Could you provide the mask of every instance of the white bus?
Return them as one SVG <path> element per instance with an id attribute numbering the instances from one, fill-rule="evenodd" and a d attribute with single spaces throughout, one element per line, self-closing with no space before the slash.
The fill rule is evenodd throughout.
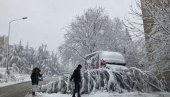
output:
<path id="1" fill-rule="evenodd" d="M 89 54 L 85 56 L 85 63 L 84 68 L 87 69 L 96 69 L 106 66 L 106 64 L 113 65 L 118 65 L 125 66 L 126 64 L 124 56 L 119 52 L 103 51 L 96 51 L 96 52 Z"/>

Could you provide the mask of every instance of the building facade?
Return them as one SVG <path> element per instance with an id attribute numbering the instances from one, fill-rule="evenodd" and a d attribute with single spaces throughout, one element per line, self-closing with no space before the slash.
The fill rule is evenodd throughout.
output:
<path id="1" fill-rule="evenodd" d="M 165 70 L 170 70 L 170 43 L 169 45 L 167 41 L 169 41 L 167 36 L 170 34 L 170 18 L 168 18 L 170 15 L 170 0 L 139 0 L 141 1 L 142 15 L 144 27 L 145 39 L 146 43 L 146 47 L 148 58 L 149 64 L 150 62 L 149 67 L 156 68 L 157 68 L 156 71 L 159 75 L 159 72 L 163 73 L 164 77 L 165 76 L 169 89 L 170 89 L 170 72 L 169 72 Z M 163 38 L 168 39 L 164 41 Z M 159 34 L 159 38 L 158 36 Z"/>
<path id="2" fill-rule="evenodd" d="M 5 48 L 6 46 L 7 48 L 8 42 L 8 38 L 5 36 L 0 36 L 0 46 Z"/>
<path id="3" fill-rule="evenodd" d="M 0 36 L 0 66 L 6 67 L 5 66 L 5 58 L 7 53 L 5 52 L 7 52 L 6 49 L 7 51 L 8 40 L 6 36 Z"/>

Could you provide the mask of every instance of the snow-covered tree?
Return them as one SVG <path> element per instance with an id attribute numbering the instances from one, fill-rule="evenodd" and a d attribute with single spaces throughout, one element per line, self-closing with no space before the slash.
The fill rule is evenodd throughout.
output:
<path id="1" fill-rule="evenodd" d="M 65 36 L 65 43 L 59 47 L 61 57 L 64 64 L 69 64 L 69 63 L 74 65 L 75 64 L 80 63 L 84 64 L 84 57 L 85 55 L 93 52 L 102 50 L 113 51 L 121 52 L 121 53 L 125 54 L 125 52 L 130 52 L 128 48 L 131 47 L 132 41 L 128 32 L 125 28 L 124 24 L 120 19 L 116 18 L 112 20 L 107 14 L 106 16 L 104 9 L 100 8 L 96 8 L 92 9 L 88 9 L 82 16 L 77 16 L 75 20 L 70 24 L 67 30 L 67 34 Z M 129 56 L 126 57 L 130 58 Z M 134 52 L 136 51 L 131 51 Z"/>
<path id="2" fill-rule="evenodd" d="M 46 76 L 51 75 L 58 74 L 59 72 L 59 67 L 60 69 L 59 65 L 57 53 L 52 52 L 52 54 L 50 54 L 50 53 L 47 49 L 47 45 L 42 44 L 38 49 L 38 51 L 36 53 L 36 58 L 35 56 L 36 62 L 35 61 L 34 66 L 39 67 L 43 70 L 42 71 L 43 75 L 48 75 Z"/>
<path id="3" fill-rule="evenodd" d="M 146 34 L 146 45 L 147 47 L 149 60 L 151 65 L 152 69 L 159 67 L 161 69 L 165 69 L 161 67 L 166 67 L 167 69 L 170 65 L 169 64 L 170 61 L 167 60 L 170 60 L 170 26 L 170 17 L 169 19 L 170 13 L 170 1 L 168 0 L 163 0 L 159 1 L 151 2 L 148 0 L 144 0 L 146 1 L 142 1 L 143 9 L 144 10 L 145 10 L 143 17 L 144 19 L 144 23 L 148 25 L 150 24 L 150 26 L 149 26 L 151 30 L 149 34 Z M 148 21 L 149 21 L 151 22 L 147 22 Z M 145 28 L 146 30 L 146 27 Z"/>
<path id="4" fill-rule="evenodd" d="M 145 69 L 151 70 L 161 77 L 159 78 L 163 77 L 164 74 L 167 80 L 169 79 L 168 75 L 169 73 L 168 72 L 170 69 L 170 45 L 170 17 L 169 19 L 170 13 L 170 1 L 168 0 L 137 0 L 137 5 L 139 8 L 139 10 L 134 10 L 134 9 L 131 11 L 136 18 L 142 20 L 142 22 L 136 22 L 137 20 L 134 22 L 129 22 L 130 27 L 129 27 L 131 30 L 136 32 L 135 35 L 142 37 L 144 36 L 143 40 L 141 37 L 140 40 L 144 41 L 144 46 L 141 47 L 145 48 L 142 50 L 143 54 L 141 54 L 147 56 L 145 57 L 140 57 L 145 60 L 146 63 L 142 62 L 146 68 Z M 143 29 L 144 26 L 144 30 L 145 31 L 141 30 L 141 28 Z M 138 33 L 141 32 L 143 33 Z M 145 52 L 146 49 L 146 54 Z"/>
<path id="5" fill-rule="evenodd" d="M 24 73 L 29 74 L 32 72 L 32 68 L 34 67 L 38 67 L 43 71 L 41 72 L 45 75 L 49 75 L 58 74 L 59 72 L 59 67 L 60 69 L 59 65 L 57 53 L 54 53 L 54 51 L 51 55 L 49 52 L 46 48 L 47 48 L 47 45 L 43 45 L 38 48 L 38 50 L 33 49 L 35 48 L 29 47 L 28 42 L 27 45 L 25 47 L 23 46 L 21 40 L 20 43 L 17 45 L 15 45 L 11 46 L 10 51 L 9 63 L 9 67 L 12 67 L 14 72 Z"/>
<path id="6" fill-rule="evenodd" d="M 168 0 L 141 0 L 137 0 L 137 7 L 141 9 L 137 10 L 132 9 L 131 11 L 133 15 L 138 21 L 136 20 L 138 22 L 132 21 L 127 24 L 131 26 L 127 27 L 136 33 L 134 34 L 137 35 L 139 39 L 139 41 L 143 41 L 143 45 L 142 47 L 147 49 L 143 49 L 143 51 L 147 50 L 147 56 L 145 56 L 149 59 L 145 61 L 149 61 L 148 62 L 146 67 L 150 66 L 152 68 L 148 68 L 154 70 L 152 71 L 157 71 L 158 67 L 161 69 L 161 67 L 169 67 L 169 61 L 168 61 L 170 56 L 169 52 L 170 44 L 169 46 L 170 41 L 169 36 L 170 38 L 170 27 L 169 29 L 170 21 L 169 17 L 170 15 L 170 1 Z M 144 21 L 143 22 L 139 21 L 140 20 Z M 142 30 L 143 28 L 144 27 L 144 31 Z M 142 25 L 143 27 L 141 27 Z M 143 38 L 142 40 L 142 36 Z M 142 33 L 139 33 L 140 32 Z"/>
<path id="7" fill-rule="evenodd" d="M 50 70 L 52 73 L 53 74 L 59 74 L 60 72 L 60 64 L 58 58 L 59 60 L 57 53 L 52 52 L 50 56 L 50 65 L 49 63 Z"/>
<path id="8" fill-rule="evenodd" d="M 9 67 L 12 67 L 13 62 L 14 63 L 17 65 L 15 67 L 19 68 L 19 71 L 16 72 L 23 73 L 28 73 L 30 71 L 28 65 L 27 66 L 27 61 L 24 54 L 24 47 L 22 45 L 21 40 L 19 44 L 20 45 L 16 45 L 10 50 L 9 57 Z"/>

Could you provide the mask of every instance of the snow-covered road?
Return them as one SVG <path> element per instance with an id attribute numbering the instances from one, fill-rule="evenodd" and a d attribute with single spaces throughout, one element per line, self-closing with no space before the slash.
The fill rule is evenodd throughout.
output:
<path id="1" fill-rule="evenodd" d="M 31 90 L 32 86 L 30 80 L 29 82 L 25 82 L 17 84 L 10 85 L 8 86 L 0 87 L 0 97 L 23 97 L 27 94 L 30 94 L 31 92 Z M 40 85 L 45 84 L 47 84 L 49 81 L 56 80 L 52 78 L 47 78 L 46 79 L 45 78 L 43 82 L 42 80 L 40 83 Z"/>

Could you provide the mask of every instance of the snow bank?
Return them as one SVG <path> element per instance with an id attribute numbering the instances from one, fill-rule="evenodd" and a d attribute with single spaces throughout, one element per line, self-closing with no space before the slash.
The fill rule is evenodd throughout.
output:
<path id="1" fill-rule="evenodd" d="M 88 94 L 84 94 L 80 97 L 170 97 L 170 93 L 163 92 L 157 93 L 141 93 L 137 92 L 125 93 L 121 94 L 114 92 L 115 93 L 101 92 L 96 92 L 94 93 Z M 46 93 L 38 93 L 37 95 L 41 97 L 72 97 L 72 95 L 71 94 L 67 94 L 55 93 L 50 94 Z M 26 96 L 29 97 L 33 97 L 31 96 Z"/>
<path id="2" fill-rule="evenodd" d="M 0 87 L 6 86 L 14 84 L 23 82 L 28 81 L 30 81 L 30 75 L 26 74 L 20 74 L 15 72 L 11 72 L 10 75 L 7 75 L 6 70 L 6 68 L 0 68 Z"/>

